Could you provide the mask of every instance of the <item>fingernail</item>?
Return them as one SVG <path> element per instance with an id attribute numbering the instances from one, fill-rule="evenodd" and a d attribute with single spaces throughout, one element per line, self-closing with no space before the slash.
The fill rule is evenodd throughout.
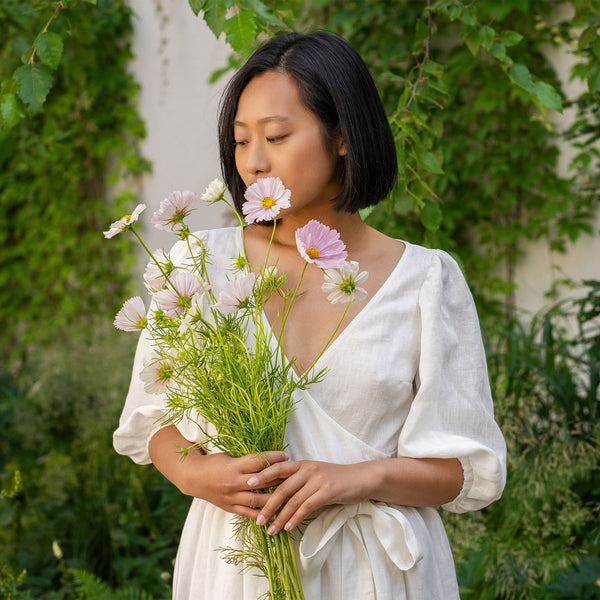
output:
<path id="1" fill-rule="evenodd" d="M 283 454 L 285 455 L 285 459 L 288 460 L 290 457 L 290 455 L 286 452 Z"/>
<path id="2" fill-rule="evenodd" d="M 275 535 L 276 531 L 277 533 L 277 527 L 276 529 L 275 525 L 272 525 L 268 528 L 267 533 L 270 535 Z"/>
<path id="3" fill-rule="evenodd" d="M 251 487 L 255 487 L 258 483 L 258 478 L 256 477 L 252 477 L 247 481 L 247 485 Z"/>
<path id="4" fill-rule="evenodd" d="M 256 520 L 257 525 L 262 526 L 268 521 L 266 519 L 263 514 L 259 514 Z"/>
<path id="5" fill-rule="evenodd" d="M 293 528 L 293 526 L 291 522 L 287 522 L 284 528 L 287 531 L 291 531 Z"/>

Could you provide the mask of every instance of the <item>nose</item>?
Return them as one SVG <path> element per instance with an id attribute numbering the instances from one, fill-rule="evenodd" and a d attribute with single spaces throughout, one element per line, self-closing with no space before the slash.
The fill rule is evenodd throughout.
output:
<path id="1" fill-rule="evenodd" d="M 259 141 L 248 144 L 245 160 L 245 168 L 249 175 L 257 176 L 267 173 L 270 169 L 270 163 L 266 149 Z"/>

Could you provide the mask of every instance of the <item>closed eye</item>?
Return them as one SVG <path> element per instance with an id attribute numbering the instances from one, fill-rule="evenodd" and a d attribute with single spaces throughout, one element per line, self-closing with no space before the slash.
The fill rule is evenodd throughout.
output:
<path id="1" fill-rule="evenodd" d="M 234 141 L 234 148 L 238 147 L 239 146 L 243 146 L 247 144 L 247 142 L 242 140 L 240 141 Z"/>
<path id="2" fill-rule="evenodd" d="M 283 135 L 275 136 L 266 138 L 269 143 L 276 143 L 283 140 L 288 137 L 289 134 L 285 134 Z"/>

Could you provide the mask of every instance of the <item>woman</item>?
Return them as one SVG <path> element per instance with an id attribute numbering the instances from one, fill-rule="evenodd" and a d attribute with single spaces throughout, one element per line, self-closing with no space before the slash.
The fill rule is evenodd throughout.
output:
<path id="1" fill-rule="evenodd" d="M 295 231 L 313 219 L 339 231 L 350 256 L 367 274 L 367 302 L 352 302 L 332 344 L 319 359 L 316 367 L 328 369 L 323 380 L 298 394 L 296 410 L 291 415 L 286 434 L 289 454 L 273 451 L 234 459 L 207 446 L 181 460 L 179 449 L 201 440 L 197 426 L 190 423 L 162 426 L 163 398 L 146 394 L 138 376 L 150 342 L 142 335 L 137 353 L 131 387 L 115 438 L 115 449 L 141 463 L 151 462 L 184 493 L 194 498 L 180 544 L 174 578 L 174 596 L 177 600 L 254 599 L 267 590 L 265 581 L 224 562 L 216 549 L 232 544 L 231 514 L 254 518 L 272 533 L 306 524 L 297 550 L 306 600 L 373 599 L 451 600 L 459 597 L 452 557 L 437 505 L 455 512 L 480 509 L 500 496 L 505 480 L 505 444 L 495 421 L 476 311 L 460 269 L 447 254 L 392 239 L 364 224 L 358 210 L 379 202 L 391 191 L 397 173 L 393 139 L 376 88 L 361 58 L 343 40 L 323 32 L 308 35 L 292 34 L 273 39 L 258 50 L 230 81 L 222 102 L 219 129 L 223 176 L 239 210 L 246 187 L 265 177 L 279 177 L 292 194 L 291 206 L 280 213 L 267 261 L 286 275 L 289 288 L 296 287 L 304 262 L 296 250 Z M 308 265 L 299 294 L 285 325 L 285 350 L 299 372 L 313 363 L 343 313 L 344 305 L 330 303 L 321 290 L 324 274 L 314 265 Z M 264 265 L 272 229 L 256 223 L 244 229 L 229 228 L 202 233 L 213 258 L 211 281 L 217 288 L 224 283 L 223 267 L 244 250 L 252 265 Z M 275 293 L 264 308 L 274 334 L 280 334 L 283 300 Z M 184 260 L 185 249 L 175 248 L 175 260 Z M 271 495 L 256 491 L 277 484 Z"/>

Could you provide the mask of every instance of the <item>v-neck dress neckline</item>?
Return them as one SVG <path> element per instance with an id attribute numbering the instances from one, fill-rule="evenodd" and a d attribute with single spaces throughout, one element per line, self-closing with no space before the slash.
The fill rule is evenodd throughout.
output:
<path id="1" fill-rule="evenodd" d="M 386 290 L 396 278 L 398 272 L 408 260 L 405 256 L 410 253 L 411 244 L 403 240 L 396 240 L 404 244 L 404 249 L 400 257 L 393 268 L 379 287 L 372 295 L 370 295 L 360 310 L 334 337 L 325 349 L 311 365 L 299 374 L 294 363 L 291 371 L 297 379 L 304 376 L 312 370 L 318 372 L 320 364 L 326 365 L 326 360 L 329 353 L 334 351 L 336 345 L 342 343 L 347 331 L 360 325 L 361 318 L 363 313 L 371 311 L 375 309 L 380 296 L 384 295 Z M 272 325 L 263 308 L 262 313 L 263 325 L 269 337 L 271 346 L 275 350 L 279 344 L 279 339 L 273 329 Z M 245 252 L 243 231 L 240 226 L 236 232 L 236 243 L 237 249 L 240 254 L 245 256 Z M 287 355 L 284 347 L 283 357 L 288 364 L 296 362 L 292 358 Z"/>

